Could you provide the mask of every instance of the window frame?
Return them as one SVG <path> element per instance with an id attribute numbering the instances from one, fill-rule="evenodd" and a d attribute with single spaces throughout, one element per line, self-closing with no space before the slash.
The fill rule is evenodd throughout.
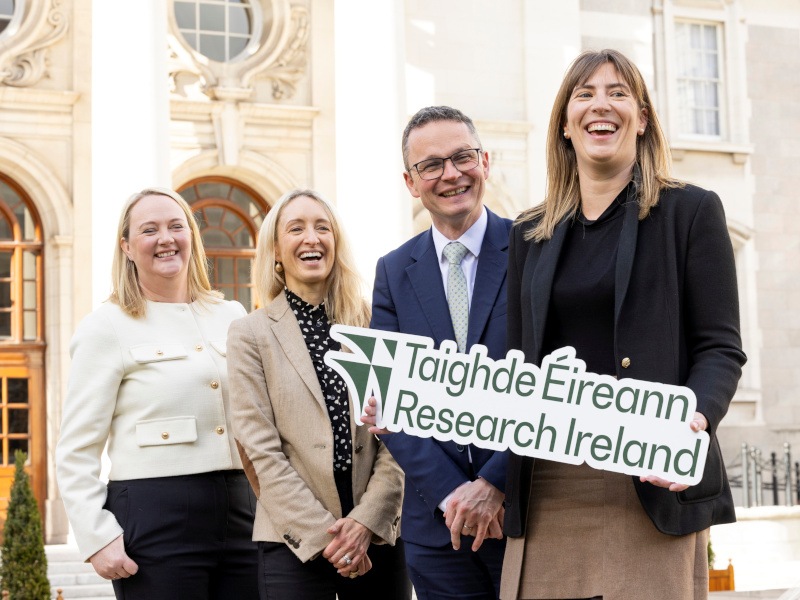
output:
<path id="1" fill-rule="evenodd" d="M 748 121 L 749 107 L 746 91 L 745 49 L 744 44 L 746 33 L 741 17 L 740 0 L 660 0 L 655 12 L 657 93 L 662 118 L 676 160 L 681 160 L 682 151 L 696 151 L 729 152 L 736 163 L 742 164 L 753 151 L 749 141 Z M 720 135 L 714 136 L 684 132 L 680 130 L 681 99 L 678 90 L 678 79 L 676 23 L 683 22 L 717 26 L 718 30 L 720 65 L 719 78 L 721 82 L 719 93 Z"/>
<path id="2" fill-rule="evenodd" d="M 175 31 L 181 42 L 195 55 L 216 64 L 228 64 L 242 62 L 254 54 L 262 42 L 264 24 L 263 19 L 263 10 L 261 4 L 258 0 L 242 0 L 241 4 L 245 5 L 250 11 L 251 25 L 250 37 L 243 50 L 233 57 L 229 57 L 223 61 L 217 60 L 205 54 L 195 47 L 189 40 L 178 22 L 175 5 L 176 1 L 191 3 L 197 8 L 197 20 L 196 27 L 192 30 L 195 35 L 199 36 L 203 31 L 200 26 L 199 18 L 202 5 L 218 5 L 226 9 L 234 4 L 229 0 L 174 0 L 171 4 L 172 17 L 175 24 Z M 226 56 L 228 54 L 230 37 L 228 30 L 224 34 Z"/>

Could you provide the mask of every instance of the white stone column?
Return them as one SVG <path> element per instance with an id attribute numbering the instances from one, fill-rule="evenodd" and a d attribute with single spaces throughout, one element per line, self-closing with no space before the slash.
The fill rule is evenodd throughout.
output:
<path id="1" fill-rule="evenodd" d="M 546 138 L 553 102 L 567 67 L 581 50 L 581 25 L 580 2 L 576 0 L 562 0 L 548 3 L 545 17 L 542 13 L 542 5 L 535 2 L 522 2 L 524 30 L 527 112 L 527 120 L 533 124 L 528 144 L 529 152 L 530 191 L 531 197 L 528 206 L 538 204 L 544 197 L 546 182 Z"/>
<path id="2" fill-rule="evenodd" d="M 116 242 L 116 230 L 121 206 L 131 194 L 147 186 L 157 185 L 169 187 L 171 183 L 168 152 L 169 97 L 166 61 L 167 57 L 167 0 L 94 0 L 92 6 L 93 20 L 92 35 L 93 53 L 86 60 L 93 60 L 92 81 L 92 298 L 95 306 L 109 295 L 112 251 Z"/>
<path id="3" fill-rule="evenodd" d="M 355 2 L 351 0 L 337 0 L 334 6 L 335 39 L 336 163 L 336 194 L 337 206 L 353 244 L 359 269 L 367 285 L 371 289 L 377 259 L 410 237 L 412 217 L 411 200 L 402 178 L 401 134 L 406 121 L 404 81 L 403 0 L 386 0 L 379 2 Z"/>

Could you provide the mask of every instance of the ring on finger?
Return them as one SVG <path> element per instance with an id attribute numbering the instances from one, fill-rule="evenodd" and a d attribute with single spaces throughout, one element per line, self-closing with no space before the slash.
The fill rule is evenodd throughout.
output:
<path id="1" fill-rule="evenodd" d="M 349 578 L 351 579 L 355 579 L 360 574 L 356 571 L 354 571 L 349 573 Z"/>
<path id="2" fill-rule="evenodd" d="M 342 558 L 346 565 L 348 565 L 352 564 L 352 560 L 346 553 Z"/>
<path id="3" fill-rule="evenodd" d="M 464 524 L 463 529 L 468 530 L 472 530 L 473 528 L 474 527 L 466 524 Z"/>

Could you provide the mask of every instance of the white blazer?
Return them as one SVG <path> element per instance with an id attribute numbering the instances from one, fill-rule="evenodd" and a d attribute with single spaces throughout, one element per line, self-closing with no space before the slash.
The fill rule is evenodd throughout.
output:
<path id="1" fill-rule="evenodd" d="M 124 532 L 112 514 L 103 508 L 107 493 L 106 484 L 100 479 L 101 455 L 106 444 L 111 463 L 110 481 L 181 475 L 243 468 L 231 433 L 226 360 L 226 339 L 229 323 L 247 313 L 239 302 L 220 301 L 211 305 L 147 302 L 146 317 L 136 319 L 126 314 L 114 303 L 106 302 L 81 322 L 73 337 L 70 348 L 72 364 L 56 456 L 57 477 L 62 498 L 82 556 L 88 558 Z"/>

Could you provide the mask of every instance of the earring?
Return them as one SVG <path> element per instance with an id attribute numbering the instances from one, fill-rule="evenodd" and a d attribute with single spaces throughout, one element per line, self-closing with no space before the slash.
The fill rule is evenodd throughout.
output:
<path id="1" fill-rule="evenodd" d="M 275 270 L 278 274 L 279 273 L 283 272 L 283 266 L 280 262 L 276 262 L 275 266 Z"/>
<path id="2" fill-rule="evenodd" d="M 638 133 L 640 136 L 644 134 L 644 128 L 640 128 L 642 129 L 639 129 Z"/>
<path id="3" fill-rule="evenodd" d="M 569 135 L 566 130 L 565 132 L 564 130 L 563 135 L 565 139 L 569 139 Z"/>

